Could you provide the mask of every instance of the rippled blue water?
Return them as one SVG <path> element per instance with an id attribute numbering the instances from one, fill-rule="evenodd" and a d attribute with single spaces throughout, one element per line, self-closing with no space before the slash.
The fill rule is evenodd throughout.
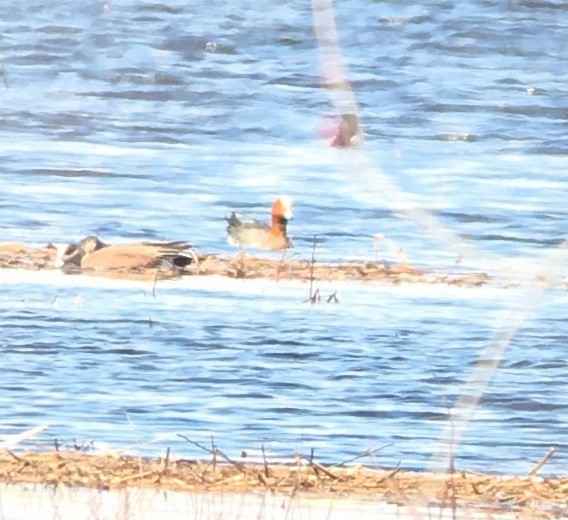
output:
<path id="1" fill-rule="evenodd" d="M 297 258 L 309 258 L 314 233 L 322 238 L 318 259 L 397 259 L 384 240 L 377 247 L 372 237 L 379 232 L 403 250 L 413 265 L 434 269 L 482 268 L 501 273 L 517 269 L 529 275 L 542 269 L 545 257 L 565 239 L 566 218 L 568 9 L 563 1 L 494 0 L 445 2 L 345 1 L 337 5 L 337 22 L 344 63 L 358 102 L 367 143 L 359 150 L 328 149 L 321 132 L 335 112 L 322 79 L 309 2 L 193 2 L 43 2 L 17 0 L 0 6 L 0 190 L 0 223 L 3 241 L 68 242 L 95 231 L 106 241 L 159 238 L 192 240 L 202 251 L 234 254 L 226 243 L 223 217 L 231 210 L 264 219 L 274 194 L 289 193 L 295 201 L 295 218 L 291 225 Z M 3 375 L 0 383 L 1 435 L 46 421 L 50 427 L 41 439 L 45 447 L 55 436 L 64 443 L 91 441 L 149 452 L 156 435 L 181 433 L 201 443 L 214 434 L 219 446 L 232 455 L 266 445 L 274 458 L 314 448 L 319 458 L 336 461 L 387 443 L 373 463 L 423 468 L 448 425 L 448 412 L 502 327 L 525 315 L 535 293 L 511 289 L 462 289 L 439 286 L 321 286 L 325 295 L 337 290 L 340 304 L 305 305 L 307 288 L 290 284 L 185 280 L 160 284 L 154 299 L 148 285 L 37 273 L 21 279 L 11 272 L 2 274 L 1 310 Z M 565 292 L 549 292 L 515 335 L 456 451 L 459 467 L 527 472 L 551 445 L 566 449 L 568 424 Z M 432 213 L 447 232 L 441 240 L 415 206 Z M 201 454 L 178 438 L 157 443 L 183 453 Z M 561 472 L 568 460 L 562 450 L 546 469 Z M 475 249 L 464 256 L 461 243 L 447 233 L 464 236 Z"/>

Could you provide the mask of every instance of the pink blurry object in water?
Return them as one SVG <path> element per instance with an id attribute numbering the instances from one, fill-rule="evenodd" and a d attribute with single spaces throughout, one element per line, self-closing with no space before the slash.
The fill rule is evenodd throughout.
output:
<path id="1" fill-rule="evenodd" d="M 360 144 L 363 141 L 359 129 L 358 117 L 354 114 L 343 114 L 338 122 L 329 120 L 324 122 L 320 127 L 320 134 L 328 140 L 330 146 L 335 147 L 342 148 Z"/>

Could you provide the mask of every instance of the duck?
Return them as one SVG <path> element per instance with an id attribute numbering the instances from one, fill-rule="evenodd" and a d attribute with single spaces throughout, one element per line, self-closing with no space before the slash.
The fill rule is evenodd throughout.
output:
<path id="1" fill-rule="evenodd" d="M 271 221 L 270 225 L 257 220 L 241 221 L 233 211 L 229 217 L 226 216 L 228 240 L 229 244 L 238 246 L 242 248 L 251 247 L 253 248 L 277 250 L 287 249 L 291 247 L 291 241 L 287 234 L 287 226 L 288 222 L 292 217 L 292 202 L 290 198 L 286 196 L 279 196 L 274 200 L 271 210 Z"/>
<path id="2" fill-rule="evenodd" d="M 198 258 L 191 245 L 184 241 L 164 242 L 138 242 L 110 245 L 103 242 L 96 236 L 90 235 L 78 242 L 68 246 L 61 258 L 63 270 L 68 273 L 82 272 L 135 275 L 153 274 L 162 278 L 176 277 L 186 271 L 189 266 L 197 266 Z"/>
<path id="3" fill-rule="evenodd" d="M 342 114 L 340 120 L 339 126 L 337 130 L 337 133 L 330 142 L 330 146 L 340 148 L 344 148 L 361 144 L 362 138 L 359 127 L 359 123 L 357 115 L 348 113 L 350 114 Z"/>

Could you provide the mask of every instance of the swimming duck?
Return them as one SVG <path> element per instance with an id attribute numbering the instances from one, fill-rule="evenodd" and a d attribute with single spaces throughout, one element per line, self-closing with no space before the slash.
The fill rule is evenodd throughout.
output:
<path id="1" fill-rule="evenodd" d="M 358 118 L 355 114 L 342 114 L 341 119 L 337 133 L 330 143 L 331 147 L 339 147 L 341 148 L 348 147 L 362 143 L 362 137 L 360 133 Z"/>
<path id="2" fill-rule="evenodd" d="M 291 242 L 287 234 L 287 223 L 292 217 L 292 203 L 289 197 L 281 196 L 274 201 L 271 211 L 271 225 L 255 220 L 242 222 L 234 212 L 226 219 L 227 223 L 228 243 L 242 247 L 250 247 L 264 249 L 271 249 L 276 250 L 290 248 Z"/>
<path id="3" fill-rule="evenodd" d="M 187 267 L 198 263 L 197 255 L 186 242 L 181 241 L 171 242 L 143 242 L 108 245 L 99 240 L 97 236 L 88 236 L 75 244 L 69 245 L 62 257 L 63 269 L 68 272 L 76 272 L 77 270 L 101 273 L 135 274 L 156 273 L 162 277 L 170 277 L 180 275 Z"/>

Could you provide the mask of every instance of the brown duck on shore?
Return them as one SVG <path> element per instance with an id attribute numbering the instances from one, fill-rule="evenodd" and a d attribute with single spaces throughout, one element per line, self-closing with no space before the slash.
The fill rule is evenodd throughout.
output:
<path id="1" fill-rule="evenodd" d="M 288 222 L 292 217 L 292 203 L 289 197 L 281 196 L 274 201 L 271 211 L 271 221 L 270 225 L 257 220 L 245 221 L 241 221 L 234 212 L 226 219 L 228 224 L 227 229 L 229 243 L 244 248 L 250 247 L 254 248 L 278 250 L 290 248 L 291 244 L 290 240 L 287 234 L 287 226 Z"/>
<path id="2" fill-rule="evenodd" d="M 177 276 L 183 273 L 190 266 L 194 266 L 199 262 L 196 254 L 188 243 L 183 241 L 169 242 L 143 242 L 108 245 L 99 240 L 97 236 L 88 236 L 75 244 L 69 245 L 62 257 L 62 269 L 67 272 L 88 272 L 100 274 L 149 275 L 165 278 Z"/>

